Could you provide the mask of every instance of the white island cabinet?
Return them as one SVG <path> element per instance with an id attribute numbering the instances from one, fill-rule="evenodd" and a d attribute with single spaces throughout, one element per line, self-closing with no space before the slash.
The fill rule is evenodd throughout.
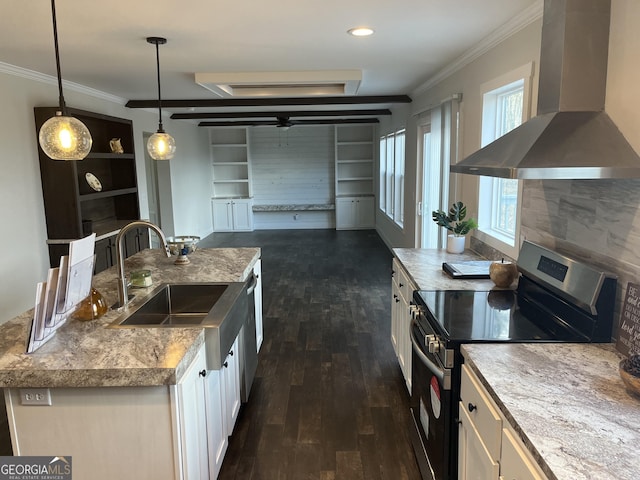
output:
<path id="1" fill-rule="evenodd" d="M 239 408 L 239 363 L 244 357 L 243 344 L 235 340 L 245 332 L 236 324 L 223 343 L 229 350 L 214 363 L 209 363 L 208 338 L 202 328 L 107 328 L 119 322 L 123 311 L 111 310 L 92 322 L 68 321 L 48 343 L 32 354 L 24 355 L 24 344 L 33 316 L 30 310 L 0 325 L 0 384 L 3 388 L 14 455 L 72 456 L 73 478 L 98 480 L 120 478 L 171 480 L 216 479 Z M 135 308 L 145 302 L 160 283 L 247 282 L 260 258 L 260 248 L 200 248 L 191 255 L 189 264 L 177 266 L 158 249 L 146 249 L 125 260 L 125 272 L 152 268 L 154 286 L 136 290 L 128 308 Z M 114 267 L 94 275 L 92 284 L 111 306 L 117 299 L 117 273 Z"/>
<path id="2" fill-rule="evenodd" d="M 237 360 L 240 356 L 237 339 L 233 347 L 233 354 L 227 357 L 228 368 L 207 371 L 204 344 L 198 351 L 180 381 L 175 385 L 146 387 L 50 388 L 51 405 L 23 405 L 20 396 L 21 389 L 11 387 L 5 391 L 14 455 L 66 455 L 72 457 L 74 478 L 90 478 L 94 480 L 110 480 L 116 478 L 138 478 L 200 480 L 217 478 L 228 443 L 239 408 L 239 384 Z"/>

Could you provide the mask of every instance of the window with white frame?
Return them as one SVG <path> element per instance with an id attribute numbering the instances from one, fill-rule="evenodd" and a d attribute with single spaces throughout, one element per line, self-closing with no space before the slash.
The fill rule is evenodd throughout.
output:
<path id="1" fill-rule="evenodd" d="M 405 131 L 401 130 L 394 133 L 380 137 L 380 184 L 379 207 L 392 220 L 401 227 L 403 226 L 404 214 L 404 206 L 405 136 Z"/>
<path id="2" fill-rule="evenodd" d="M 512 256 L 517 256 L 517 240 L 519 228 L 519 218 L 518 220 L 520 181 L 512 179 L 481 177 L 479 184 L 479 208 L 478 215 L 480 239 L 492 246 Z M 528 118 L 529 88 L 532 66 L 530 64 L 483 86 L 482 135 L 481 146 L 485 146 L 518 126 Z"/>

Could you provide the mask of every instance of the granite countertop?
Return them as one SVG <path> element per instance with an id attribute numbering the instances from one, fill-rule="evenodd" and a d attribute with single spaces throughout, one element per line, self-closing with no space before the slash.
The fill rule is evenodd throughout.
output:
<path id="1" fill-rule="evenodd" d="M 247 279 L 261 254 L 260 248 L 216 248 L 200 249 L 189 255 L 190 263 L 186 265 L 174 265 L 175 257 L 167 258 L 157 249 L 147 249 L 125 260 L 125 272 L 146 269 L 151 271 L 153 285 L 146 288 L 130 288 L 129 294 L 136 294 L 127 307 L 119 311 L 111 310 L 97 320 L 83 322 L 70 318 L 46 344 L 31 354 L 24 354 L 33 312 L 30 310 L 0 325 L 0 387 L 43 387 L 136 386 L 169 385 L 177 383 L 204 341 L 204 330 L 200 328 L 176 328 L 112 329 L 104 328 L 126 313 L 126 309 L 137 307 L 158 284 L 165 282 L 241 282 Z M 116 266 L 94 276 L 92 284 L 104 297 L 109 306 L 117 302 L 117 281 Z"/>
<path id="2" fill-rule="evenodd" d="M 640 456 L 637 451 L 640 440 L 640 398 L 627 392 L 618 373 L 618 364 L 622 357 L 616 352 L 613 344 L 471 344 L 462 346 L 467 363 L 480 379 L 509 422 L 514 427 L 549 478 L 563 480 L 637 480 L 640 470 Z"/>
<path id="3" fill-rule="evenodd" d="M 402 264 L 413 281 L 420 290 L 455 290 L 459 289 L 470 290 L 489 290 L 496 287 L 490 279 L 455 279 L 451 277 L 442 270 L 442 263 L 447 262 L 455 262 L 485 259 L 470 249 L 461 254 L 452 254 L 440 249 L 393 248 L 393 254 Z"/>

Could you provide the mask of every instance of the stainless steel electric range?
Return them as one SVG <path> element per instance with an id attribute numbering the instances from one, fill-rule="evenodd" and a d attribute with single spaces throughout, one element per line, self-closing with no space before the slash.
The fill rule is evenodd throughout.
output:
<path id="1" fill-rule="evenodd" d="M 460 379 L 462 359 L 459 345 L 467 343 L 528 342 L 611 342 L 613 318 L 617 282 L 616 277 L 588 265 L 529 242 L 524 242 L 517 263 L 520 275 L 517 290 L 494 289 L 490 291 L 450 290 L 416 291 L 413 296 L 411 331 L 412 351 L 412 392 L 411 399 L 412 423 L 411 427 L 412 441 L 423 479 L 434 480 L 457 480 L 458 424 L 458 405 L 460 397 Z"/>

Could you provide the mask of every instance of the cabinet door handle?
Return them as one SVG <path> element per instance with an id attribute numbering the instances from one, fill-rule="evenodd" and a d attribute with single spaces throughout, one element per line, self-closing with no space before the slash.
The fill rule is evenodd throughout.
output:
<path id="1" fill-rule="evenodd" d="M 223 364 L 224 368 L 228 368 L 228 362 L 225 361 Z"/>
<path id="2" fill-rule="evenodd" d="M 474 412 L 472 411 L 477 410 L 477 406 L 469 402 L 468 404 L 468 408 L 469 412 Z"/>
<path id="3" fill-rule="evenodd" d="M 400 288 L 404 287 L 404 284 L 400 283 L 399 282 L 399 286 Z"/>
<path id="4" fill-rule="evenodd" d="M 199 372 L 199 376 L 204 377 L 206 376 L 206 370 L 204 369 Z"/>
<path id="5" fill-rule="evenodd" d="M 234 354 L 233 350 L 232 349 L 229 353 L 229 356 L 233 356 Z"/>
<path id="6" fill-rule="evenodd" d="M 400 299 L 396 297 L 395 299 L 396 303 L 400 302 Z"/>

